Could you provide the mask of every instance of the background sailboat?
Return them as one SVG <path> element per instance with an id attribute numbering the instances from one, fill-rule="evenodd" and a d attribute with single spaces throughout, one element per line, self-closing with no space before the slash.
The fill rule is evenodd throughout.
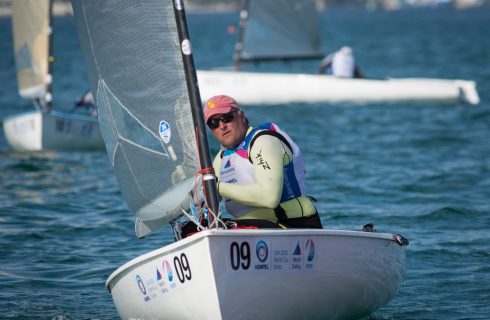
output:
<path id="1" fill-rule="evenodd" d="M 136 215 L 136 234 L 144 237 L 167 222 L 175 222 L 199 192 L 199 185 L 193 181 L 202 181 L 211 228 L 136 258 L 118 269 L 107 279 L 107 287 L 112 294 L 119 316 L 124 319 L 173 319 L 308 318 L 337 319 L 363 316 L 388 303 L 397 293 L 404 276 L 406 239 L 394 234 L 353 231 L 311 230 L 224 230 L 219 217 L 215 177 L 210 170 L 211 164 L 201 107 L 201 103 L 182 1 L 151 0 L 140 2 L 117 0 L 98 1 L 72 0 L 93 93 L 100 110 L 100 122 L 109 157 L 113 166 L 125 200 Z"/>
<path id="2" fill-rule="evenodd" d="M 453 103 L 462 102 L 477 105 L 480 101 L 475 81 L 423 78 L 352 79 L 342 79 L 331 76 L 307 73 L 259 72 L 255 70 L 239 71 L 244 63 L 277 60 L 286 60 L 302 58 L 321 58 L 321 31 L 318 12 L 315 7 L 315 0 L 296 1 L 288 0 L 261 1 L 245 0 L 240 15 L 240 29 L 234 57 L 234 70 L 197 70 L 203 101 L 216 94 L 229 94 L 243 103 L 253 105 L 295 103 L 340 102 L 344 101 L 366 103 L 377 102 L 424 101 L 440 101 Z"/>
<path id="3" fill-rule="evenodd" d="M 256 1 L 244 0 L 240 14 L 239 33 L 238 40 L 235 47 L 234 66 L 236 70 L 240 69 L 241 62 L 257 62 L 273 60 L 318 59 L 324 56 L 321 46 L 320 22 L 315 0 L 299 1 L 291 0 L 269 1 Z"/>
<path id="4" fill-rule="evenodd" d="M 101 136 L 97 118 L 88 114 L 55 111 L 52 105 L 52 64 L 54 59 L 51 53 L 51 37 L 52 33 L 51 20 L 52 3 L 48 0 L 17 0 L 12 2 L 12 12 L 14 49 L 17 73 L 18 87 L 20 96 L 33 101 L 36 110 L 7 117 L 2 121 L 6 139 L 15 150 L 24 151 L 49 150 L 103 150 L 105 146 Z"/>

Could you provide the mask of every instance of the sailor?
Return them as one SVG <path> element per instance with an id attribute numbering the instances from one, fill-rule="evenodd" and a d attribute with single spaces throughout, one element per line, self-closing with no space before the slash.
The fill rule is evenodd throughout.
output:
<path id="1" fill-rule="evenodd" d="M 345 78 L 361 78 L 363 77 L 355 61 L 351 47 L 345 46 L 338 51 L 331 54 L 326 57 L 321 61 L 320 65 L 319 74 L 328 73 L 336 77 Z"/>
<path id="2" fill-rule="evenodd" d="M 292 139 L 274 123 L 265 123 L 252 128 L 244 112 L 233 98 L 225 95 L 218 95 L 209 99 L 204 107 L 204 114 L 206 123 L 212 134 L 221 145 L 221 149 L 215 157 L 213 164 L 218 180 L 218 191 L 224 202 L 226 211 L 234 217 L 234 221 L 239 222 L 256 220 L 274 222 L 278 227 L 301 228 L 322 228 L 322 224 L 312 199 L 305 195 L 304 176 L 304 165 L 300 149 Z"/>
<path id="3" fill-rule="evenodd" d="M 96 117 L 98 116 L 98 111 L 93 98 L 93 94 L 92 94 L 91 90 L 89 90 L 85 92 L 83 96 L 78 99 L 75 103 L 75 107 L 79 107 L 84 108 L 89 112 L 91 116 Z"/>

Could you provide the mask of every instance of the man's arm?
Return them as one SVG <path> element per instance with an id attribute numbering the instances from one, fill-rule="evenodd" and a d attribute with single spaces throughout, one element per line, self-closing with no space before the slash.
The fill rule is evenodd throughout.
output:
<path id="1" fill-rule="evenodd" d="M 334 54 L 330 54 L 324 58 L 320 63 L 320 67 L 318 73 L 320 74 L 324 74 L 328 68 L 332 63 Z"/>

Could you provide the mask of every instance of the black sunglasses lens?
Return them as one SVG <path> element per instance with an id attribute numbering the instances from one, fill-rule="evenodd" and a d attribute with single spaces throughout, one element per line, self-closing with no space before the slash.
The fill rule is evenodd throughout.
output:
<path id="1" fill-rule="evenodd" d="M 219 118 L 219 119 L 225 123 L 229 123 L 233 120 L 234 116 L 234 112 L 230 113 L 224 115 Z"/>
<path id="2" fill-rule="evenodd" d="M 207 124 L 210 129 L 216 129 L 219 125 L 219 120 L 220 122 L 219 118 L 212 118 L 214 119 L 210 119 Z"/>
<path id="3" fill-rule="evenodd" d="M 234 112 L 230 112 L 221 116 L 210 119 L 207 123 L 208 127 L 211 129 L 215 129 L 219 127 L 219 122 L 222 121 L 225 123 L 229 123 L 233 120 L 234 116 Z"/>

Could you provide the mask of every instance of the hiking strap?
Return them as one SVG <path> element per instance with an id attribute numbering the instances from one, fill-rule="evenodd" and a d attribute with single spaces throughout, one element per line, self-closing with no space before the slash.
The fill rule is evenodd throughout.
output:
<path id="1" fill-rule="evenodd" d="M 281 224 L 286 222 L 288 218 L 287 217 L 285 210 L 279 205 L 274 209 L 274 212 L 279 223 L 281 223 Z"/>

